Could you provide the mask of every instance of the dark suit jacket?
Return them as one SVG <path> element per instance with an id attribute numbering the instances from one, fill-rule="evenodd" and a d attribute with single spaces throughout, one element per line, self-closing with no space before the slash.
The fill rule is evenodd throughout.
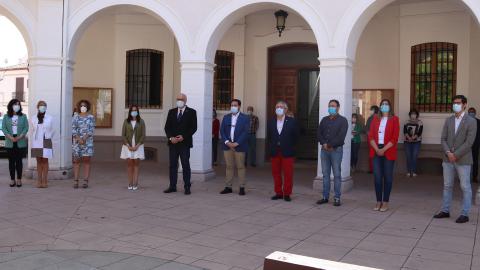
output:
<path id="1" fill-rule="evenodd" d="M 283 157 L 295 157 L 295 145 L 300 135 L 300 131 L 296 119 L 286 116 L 285 119 L 281 134 L 278 133 L 277 126 L 277 120 L 276 118 L 269 120 L 267 126 L 268 140 L 270 152 L 270 156 L 276 156 L 279 148 Z"/>
<path id="2" fill-rule="evenodd" d="M 480 119 L 477 118 L 473 118 L 476 120 L 477 124 L 477 130 L 476 137 L 474 143 L 472 147 L 472 149 L 476 149 L 480 148 Z"/>
<path id="3" fill-rule="evenodd" d="M 185 140 L 175 145 L 182 146 L 186 146 L 192 149 L 193 145 L 192 135 L 196 132 L 197 128 L 197 121 L 196 110 L 186 106 L 182 117 L 179 121 L 177 120 L 178 108 L 174 108 L 169 110 L 165 127 L 165 132 L 168 138 L 175 137 L 181 134 Z M 173 146 L 169 139 L 168 144 Z"/>
<path id="4" fill-rule="evenodd" d="M 240 152 L 248 152 L 248 135 L 250 124 L 250 118 L 243 113 L 239 113 L 239 115 L 235 127 L 234 138 L 233 142 L 240 144 L 235 149 L 235 151 Z M 232 114 L 226 114 L 223 118 L 221 125 L 220 132 L 222 140 L 221 139 L 223 150 L 227 150 L 230 148 L 224 144 L 227 141 L 232 141 L 230 133 L 231 131 Z"/>

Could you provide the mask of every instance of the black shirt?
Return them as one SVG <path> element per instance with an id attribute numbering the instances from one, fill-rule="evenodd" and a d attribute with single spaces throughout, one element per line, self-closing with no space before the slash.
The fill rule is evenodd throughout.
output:
<path id="1" fill-rule="evenodd" d="M 317 136 L 318 142 L 322 145 L 327 144 L 334 148 L 339 147 L 344 145 L 345 139 L 348 129 L 348 122 L 346 118 L 340 115 L 337 115 L 332 118 L 329 116 L 324 117 L 321 121 L 317 132 Z"/>

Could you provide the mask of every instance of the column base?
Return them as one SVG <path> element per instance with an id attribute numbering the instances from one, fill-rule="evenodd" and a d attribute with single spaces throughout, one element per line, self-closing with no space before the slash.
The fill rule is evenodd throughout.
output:
<path id="1" fill-rule="evenodd" d="M 65 168 L 61 169 L 50 169 L 48 173 L 48 180 L 64 180 L 73 179 L 73 169 L 71 168 Z M 29 168 L 23 172 L 26 179 L 37 179 L 37 172 L 36 168 Z"/>
<path id="2" fill-rule="evenodd" d="M 477 190 L 475 198 L 475 203 L 476 205 L 480 205 L 480 186 Z"/>
<path id="3" fill-rule="evenodd" d="M 206 182 L 206 181 L 214 179 L 216 176 L 215 170 L 211 169 L 210 170 L 200 171 L 191 170 L 191 182 Z M 179 167 L 178 174 L 178 179 L 181 180 L 183 179 L 183 174 L 181 169 Z"/>
<path id="4" fill-rule="evenodd" d="M 343 193 L 350 191 L 353 189 L 353 178 L 350 176 L 342 178 L 342 182 L 341 191 Z M 323 178 L 322 176 L 318 176 L 314 179 L 313 184 L 313 188 L 314 190 L 323 191 Z M 333 179 L 331 181 L 331 185 L 333 191 L 334 182 L 333 184 Z"/>

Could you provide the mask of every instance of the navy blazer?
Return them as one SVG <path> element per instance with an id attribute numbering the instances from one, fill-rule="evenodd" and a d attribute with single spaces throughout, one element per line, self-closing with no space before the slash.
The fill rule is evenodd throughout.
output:
<path id="1" fill-rule="evenodd" d="M 239 144 L 235 149 L 235 151 L 240 152 L 248 152 L 248 133 L 250 125 L 250 118 L 243 113 L 239 113 L 235 127 L 234 138 L 234 142 Z M 221 124 L 220 131 L 221 139 L 223 150 L 227 150 L 231 149 L 224 143 L 227 141 L 231 141 L 231 129 L 232 115 L 231 113 L 224 116 Z"/>
<path id="2" fill-rule="evenodd" d="M 278 133 L 277 126 L 277 119 L 276 117 L 268 121 L 267 128 L 269 146 L 270 152 L 271 157 L 278 155 L 277 151 L 280 150 L 283 157 L 295 157 L 295 146 L 298 139 L 300 135 L 300 130 L 296 120 L 293 118 L 286 116 L 284 122 L 281 134 Z"/>
<path id="3" fill-rule="evenodd" d="M 174 108 L 169 110 L 167 118 L 164 129 L 168 139 L 180 135 L 182 135 L 185 140 L 181 142 L 174 145 L 176 146 L 184 146 L 191 148 L 193 147 L 193 141 L 192 136 L 196 133 L 197 129 L 197 118 L 196 111 L 189 107 L 185 107 L 181 120 L 177 120 L 178 108 Z M 168 141 L 168 145 L 173 146 L 169 140 Z"/>

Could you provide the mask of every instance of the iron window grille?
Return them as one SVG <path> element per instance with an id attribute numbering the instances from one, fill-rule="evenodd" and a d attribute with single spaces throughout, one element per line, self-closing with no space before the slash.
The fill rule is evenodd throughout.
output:
<path id="1" fill-rule="evenodd" d="M 233 52 L 218 50 L 216 53 L 215 60 L 214 87 L 214 103 L 213 105 L 216 110 L 230 110 L 230 103 L 233 98 L 234 94 L 234 54 Z"/>

